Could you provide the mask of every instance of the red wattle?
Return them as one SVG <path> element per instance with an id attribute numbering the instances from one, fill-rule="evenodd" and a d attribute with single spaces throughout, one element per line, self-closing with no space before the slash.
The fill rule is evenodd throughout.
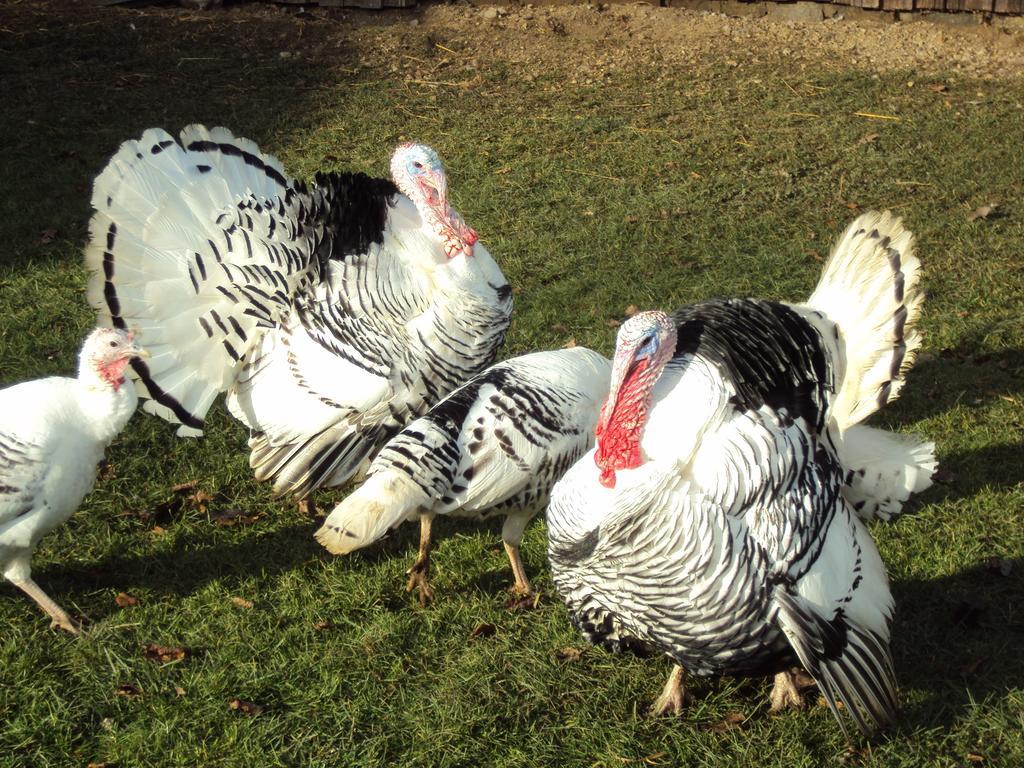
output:
<path id="1" fill-rule="evenodd" d="M 124 373 L 129 361 L 126 357 L 106 364 L 101 364 L 97 366 L 97 370 L 101 378 L 107 383 L 116 391 L 124 384 L 125 380 Z"/>
<path id="2" fill-rule="evenodd" d="M 649 366 L 648 361 L 642 360 L 632 367 L 618 391 L 615 402 L 607 401 L 602 409 L 602 414 L 595 432 L 597 447 L 594 458 L 601 471 L 599 480 L 604 487 L 612 488 L 615 484 L 615 471 L 622 469 L 633 469 L 643 464 L 640 443 L 647 417 L 647 399 L 645 390 L 649 388 L 645 381 L 645 372 Z"/>
<path id="3" fill-rule="evenodd" d="M 599 476 L 599 481 L 602 486 L 610 489 L 615 487 L 616 483 L 616 478 L 615 471 L 611 469 L 602 469 L 602 470 Z"/>

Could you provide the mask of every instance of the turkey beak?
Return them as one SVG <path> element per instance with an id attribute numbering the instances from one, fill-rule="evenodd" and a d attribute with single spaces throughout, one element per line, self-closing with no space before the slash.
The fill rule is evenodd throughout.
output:
<path id="1" fill-rule="evenodd" d="M 437 209 L 442 216 L 446 215 L 448 210 L 446 177 L 443 170 L 438 168 L 431 168 L 422 174 L 420 182 L 426 193 L 428 204 Z"/>
<path id="2" fill-rule="evenodd" d="M 129 358 L 150 358 L 151 356 L 149 352 L 145 349 L 136 341 L 132 341 L 127 350 Z"/>
<path id="3" fill-rule="evenodd" d="M 609 393 L 602 409 L 596 429 L 596 434 L 600 435 L 604 432 L 614 413 L 620 390 L 628 374 L 636 366 L 636 360 L 633 354 L 625 355 L 616 354 L 615 361 L 612 372 Z"/>

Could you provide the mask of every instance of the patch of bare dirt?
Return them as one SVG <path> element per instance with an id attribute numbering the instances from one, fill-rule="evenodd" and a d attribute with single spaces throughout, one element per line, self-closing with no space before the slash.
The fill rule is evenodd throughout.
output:
<path id="1" fill-rule="evenodd" d="M 983 78 L 1017 77 L 1024 73 L 1024 22 L 1010 27 L 956 24 L 924 21 L 889 23 L 841 19 L 806 22 L 726 16 L 722 14 L 645 5 L 503 6 L 458 5 L 429 5 L 414 12 L 370 14 L 362 12 L 315 10 L 326 18 L 345 23 L 350 34 L 362 37 L 365 64 L 389 60 L 394 69 L 405 69 L 420 53 L 440 45 L 449 50 L 453 60 L 469 58 L 480 67 L 499 62 L 512 66 L 512 74 L 530 80 L 545 74 L 567 75 L 579 82 L 596 82 L 623 69 L 643 69 L 660 76 L 723 65 L 740 68 L 785 60 L 805 69 L 857 69 L 872 72 L 911 70 L 924 74 L 955 72 Z"/>
<path id="2" fill-rule="evenodd" d="M 509 77 L 530 81 L 544 75 L 565 76 L 568 84 L 593 84 L 622 71 L 641 71 L 653 77 L 678 76 L 724 66 L 743 69 L 781 63 L 811 71 L 861 70 L 869 72 L 912 71 L 916 75 L 958 73 L 983 79 L 1020 77 L 1024 72 L 1024 17 L 985 26 L 961 15 L 961 24 L 932 21 L 891 22 L 836 17 L 817 21 L 785 21 L 772 16 L 744 17 L 645 4 L 517 5 L 426 4 L 413 10 L 366 11 L 314 6 L 280 5 L 257 2 L 193 12 L 176 6 L 107 7 L 68 0 L 35 0 L 8 6 L 10 32 L 30 21 L 36 27 L 73 11 L 77 24 L 125 23 L 133 20 L 170 21 L 181 29 L 204 27 L 232 30 L 248 38 L 243 45 L 259 39 L 265 55 L 329 61 L 332 69 L 351 74 L 367 69 L 442 80 L 445 68 L 459 73 L 455 80 L 465 80 L 465 69 L 486 70 L 495 65 L 506 66 Z M 797 6 L 767 6 L 771 10 Z"/>
<path id="3" fill-rule="evenodd" d="M 448 46 L 470 54 L 513 64 L 526 76 L 555 71 L 591 80 L 623 68 L 641 67 L 662 74 L 717 65 L 742 67 L 785 59 L 807 69 L 857 69 L 875 72 L 912 69 L 922 73 L 956 72 L 983 77 L 1020 76 L 1024 71 L 1024 24 L 1016 28 L 953 25 L 939 22 L 885 23 L 831 19 L 812 22 L 778 21 L 770 17 L 740 18 L 721 14 L 644 5 L 592 5 L 545 7 L 474 7 L 445 5 L 429 6 L 419 13 L 419 35 L 444 34 Z"/>

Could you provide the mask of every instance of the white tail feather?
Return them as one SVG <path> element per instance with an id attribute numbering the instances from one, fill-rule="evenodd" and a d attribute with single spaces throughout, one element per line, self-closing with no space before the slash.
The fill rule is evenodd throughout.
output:
<path id="1" fill-rule="evenodd" d="M 901 512 L 903 503 L 913 494 L 921 492 L 932 485 L 932 477 L 937 467 L 933 442 L 859 425 L 848 428 L 837 442 L 837 449 L 840 460 L 847 473 L 848 482 L 843 489 L 844 496 L 853 505 L 861 519 L 868 520 L 877 517 L 885 521 Z"/>
<path id="2" fill-rule="evenodd" d="M 316 540 L 333 554 L 346 554 L 371 544 L 381 538 L 389 529 L 414 516 L 428 500 L 418 486 L 404 478 L 401 473 L 383 470 L 369 476 L 365 482 L 339 504 L 335 508 L 315 535 Z"/>
<path id="3" fill-rule="evenodd" d="M 309 281 L 318 266 L 311 261 L 309 235 L 299 235 L 293 225 L 292 207 L 302 195 L 294 195 L 290 207 L 280 201 L 291 183 L 275 158 L 262 154 L 253 142 L 233 136 L 227 129 L 188 126 L 177 140 L 162 129 L 147 129 L 139 140 L 125 142 L 95 181 L 92 203 L 96 212 L 90 224 L 90 242 L 86 249 L 86 263 L 92 273 L 87 294 L 103 325 L 137 328 L 153 358 L 132 365 L 140 395 L 151 399 L 143 408 L 181 426 L 179 434 L 202 435 L 202 420 L 211 404 L 234 380 L 255 340 L 271 325 L 292 291 Z"/>
<path id="4" fill-rule="evenodd" d="M 922 339 L 915 326 L 923 299 L 920 283 L 920 263 L 914 254 L 914 236 L 903 227 L 901 220 L 889 213 L 870 212 L 858 217 L 846 230 L 829 258 L 817 287 L 807 302 L 807 306 L 824 314 L 838 326 L 845 360 L 845 374 L 831 412 L 838 426 L 844 428 L 858 423 L 885 404 L 896 398 Z"/>

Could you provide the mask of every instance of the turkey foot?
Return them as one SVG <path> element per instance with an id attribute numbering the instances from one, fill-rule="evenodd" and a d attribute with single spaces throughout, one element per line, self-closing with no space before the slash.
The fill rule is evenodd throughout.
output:
<path id="1" fill-rule="evenodd" d="M 514 585 L 509 590 L 512 596 L 506 604 L 506 608 L 513 610 L 535 610 L 540 602 L 541 594 L 534 591 L 525 571 L 520 555 L 518 542 L 514 544 L 507 541 L 502 541 L 510 562 L 515 581 Z"/>
<path id="2" fill-rule="evenodd" d="M 693 697 L 686 689 L 683 683 L 685 676 L 685 669 L 680 665 L 675 665 L 661 694 L 652 706 L 651 715 L 656 717 L 668 714 L 680 715 L 689 703 L 693 703 Z"/>
<path id="3" fill-rule="evenodd" d="M 801 709 L 806 706 L 805 698 L 800 692 L 798 685 L 799 680 L 796 674 L 787 670 L 777 673 L 774 679 L 774 685 L 769 695 L 772 713 L 777 713 L 789 708 Z"/>
<path id="4" fill-rule="evenodd" d="M 51 628 L 59 628 L 73 635 L 79 635 L 81 631 L 80 625 L 69 617 L 67 613 L 48 596 L 32 579 L 28 579 L 13 583 L 35 601 L 39 606 L 51 619 Z"/>

